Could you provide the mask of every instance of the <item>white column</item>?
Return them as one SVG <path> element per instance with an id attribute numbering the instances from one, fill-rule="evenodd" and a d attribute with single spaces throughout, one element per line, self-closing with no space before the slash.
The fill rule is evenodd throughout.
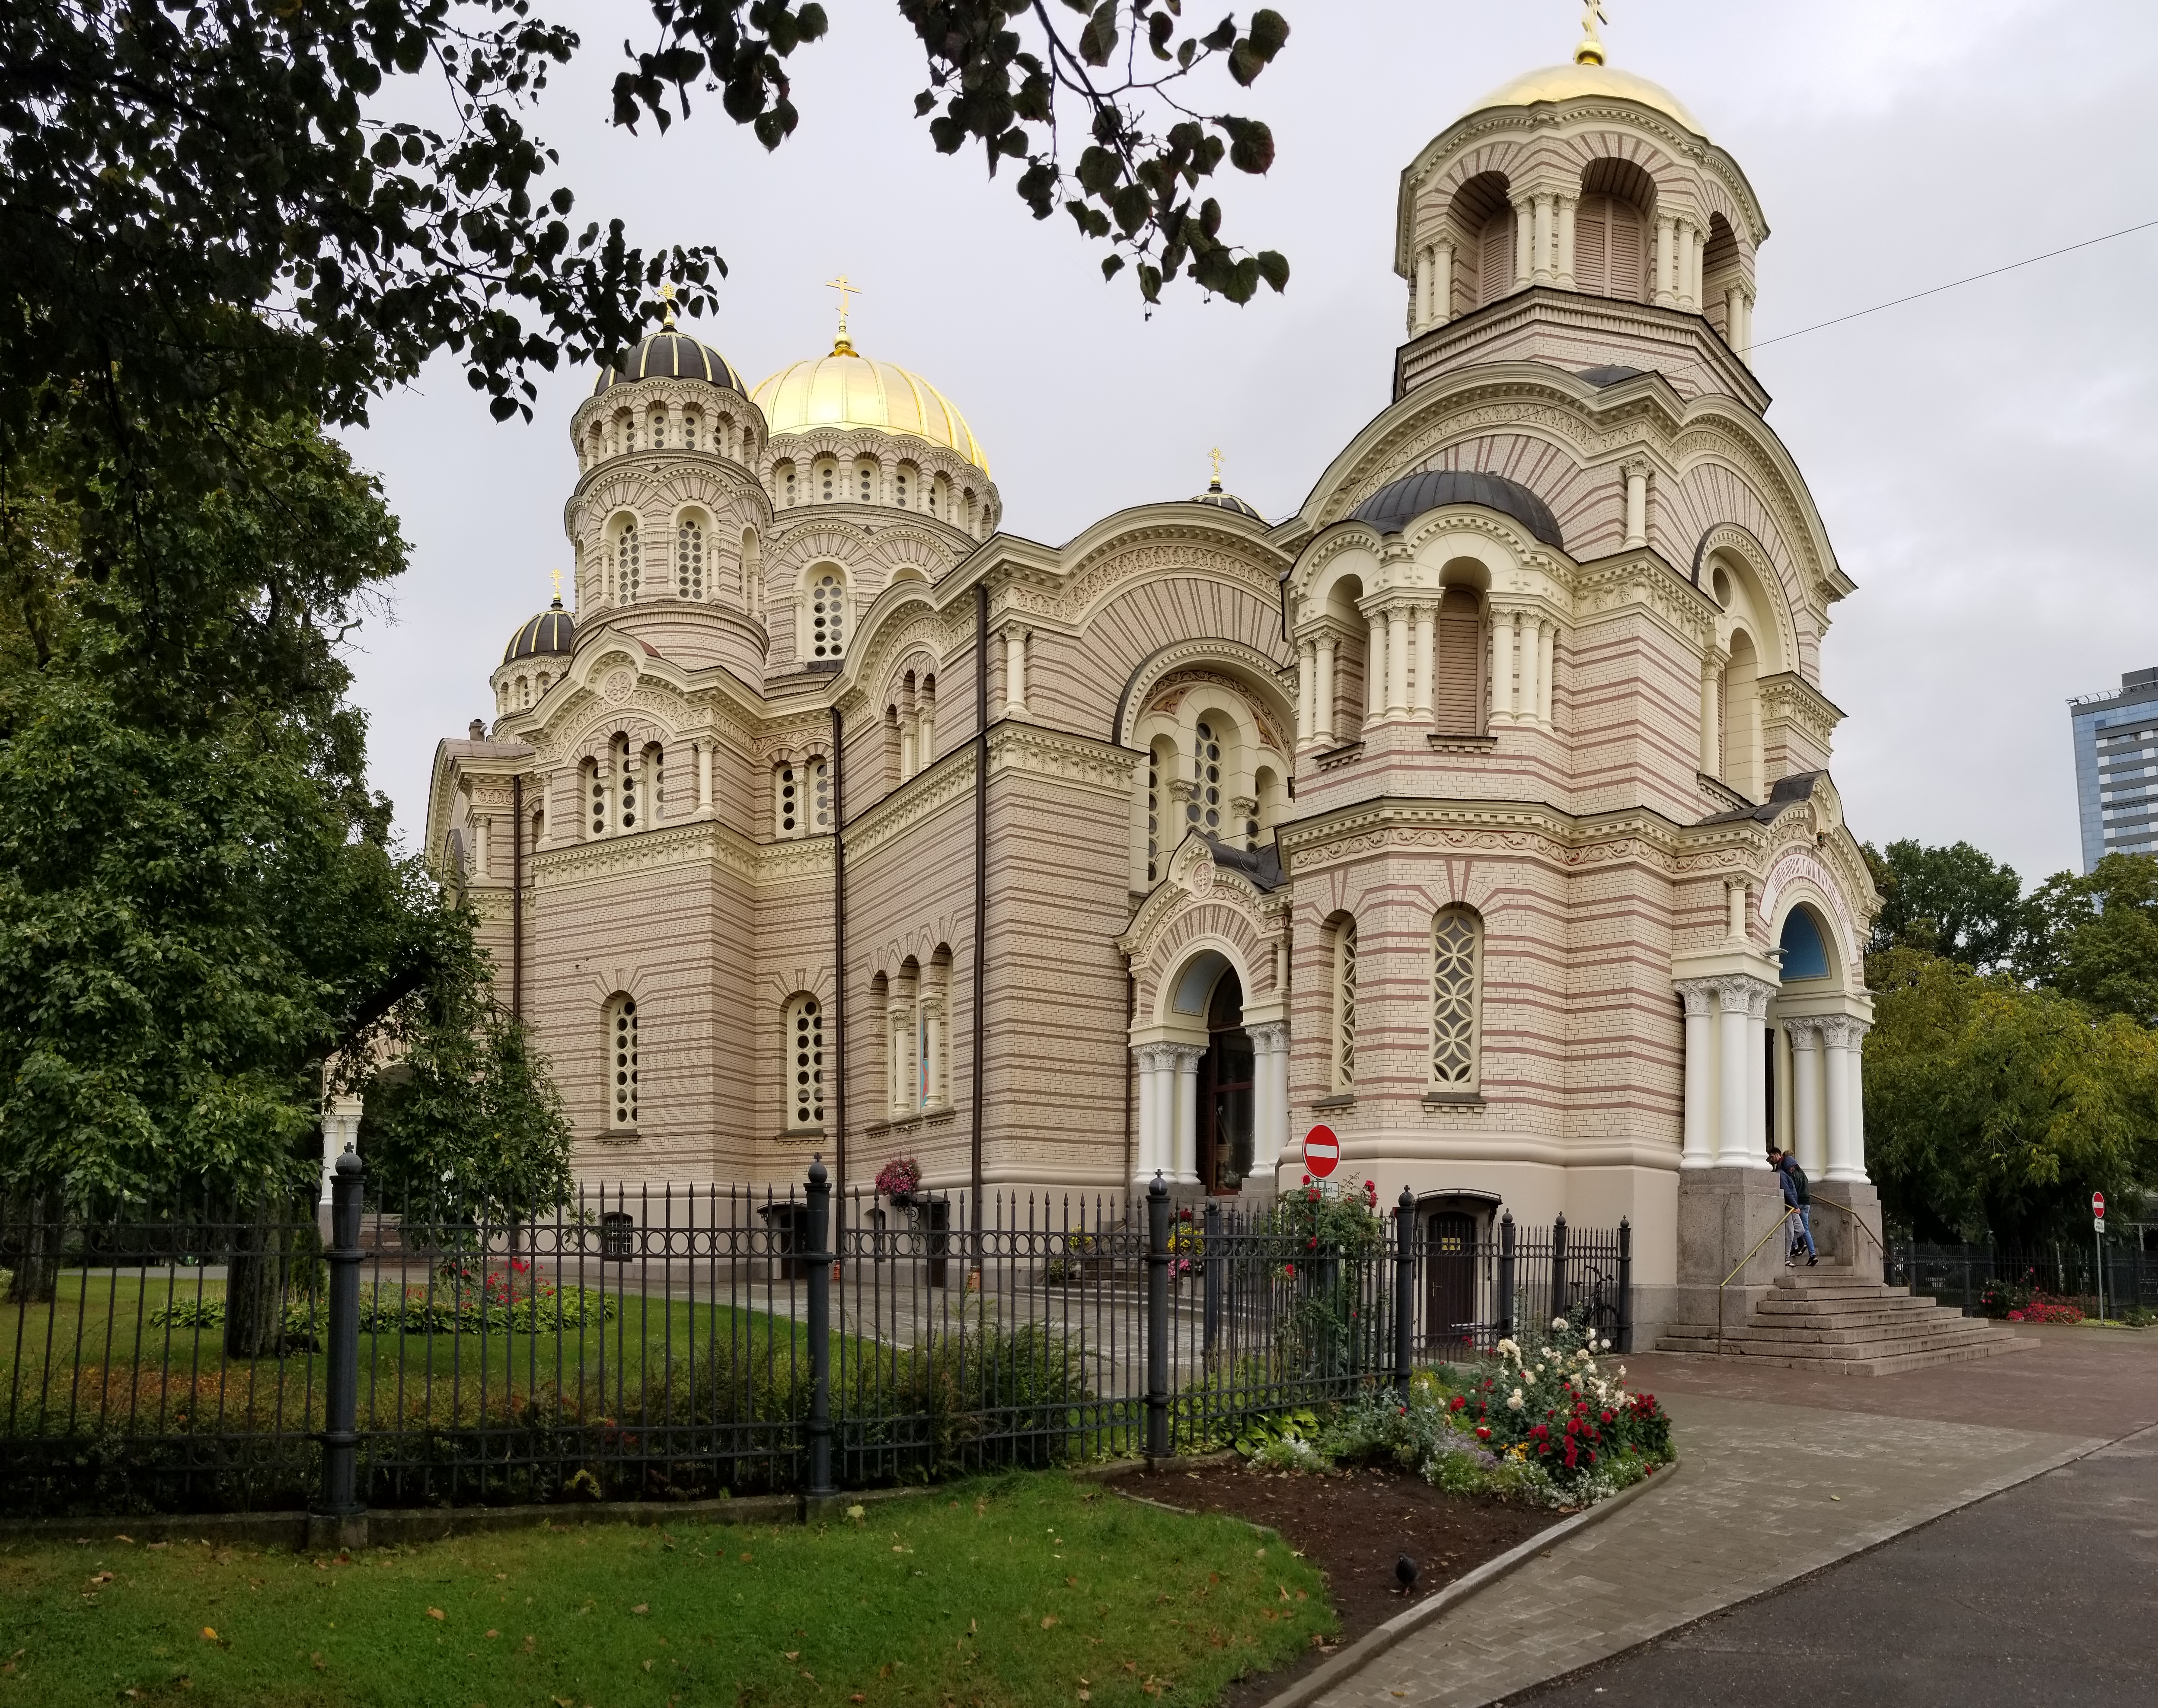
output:
<path id="1" fill-rule="evenodd" d="M 1575 257 L 1578 197 L 1562 195 L 1557 199 L 1557 254 L 1555 264 L 1555 282 L 1562 288 L 1571 290 L 1576 288 Z"/>
<path id="2" fill-rule="evenodd" d="M 709 817 L 712 811 L 712 743 L 703 742 L 696 745 L 696 771 L 697 809 L 700 816 Z"/>
<path id="3" fill-rule="evenodd" d="M 1554 275 L 1555 224 L 1556 197 L 1541 194 L 1532 198 L 1534 244 L 1532 259 L 1532 278 L 1536 284 L 1551 284 Z"/>
<path id="4" fill-rule="evenodd" d="M 916 717 L 916 769 L 926 768 L 933 760 L 935 753 L 935 701 L 932 696 L 918 702 Z"/>
<path id="5" fill-rule="evenodd" d="M 911 777 L 916 770 L 915 757 L 915 729 L 912 716 L 903 716 L 900 724 L 900 779 L 903 782 Z"/>
<path id="6" fill-rule="evenodd" d="M 1624 547 L 1629 550 L 1644 548 L 1647 543 L 1647 500 L 1649 471 L 1645 464 L 1634 463 L 1625 467 L 1624 533 Z"/>
<path id="7" fill-rule="evenodd" d="M 1825 1171 L 1825 1142 L 1822 1125 L 1820 1029 L 1818 1020 L 1796 1018 L 1784 1025 L 1790 1040 L 1794 1149 L 1799 1165 L 1810 1179 L 1821 1177 Z"/>
<path id="8" fill-rule="evenodd" d="M 1699 771 L 1704 775 L 1712 777 L 1718 775 L 1721 764 L 1721 733 L 1719 725 L 1718 685 L 1722 662 L 1718 654 L 1712 653 L 1704 661 L 1701 689 L 1701 704 Z"/>
<path id="9" fill-rule="evenodd" d="M 1540 625 L 1541 650 L 1538 679 L 1541 694 L 1539 715 L 1546 727 L 1554 727 L 1553 700 L 1555 653 L 1557 624 L 1546 622 Z"/>
<path id="10" fill-rule="evenodd" d="M 1745 880 L 1737 879 L 1726 881 L 1727 921 L 1727 937 L 1734 942 L 1744 942 L 1748 937 L 1747 912 L 1748 886 Z"/>
<path id="11" fill-rule="evenodd" d="M 347 1095 L 333 1097 L 326 1101 L 322 1122 L 323 1145 L 323 1169 L 318 1204 L 325 1210 L 332 1204 L 332 1186 L 336 1162 L 347 1148 L 356 1149 L 359 1128 L 364 1105 L 362 1097 Z"/>
<path id="12" fill-rule="evenodd" d="M 1412 661 L 1413 684 L 1410 703 L 1411 715 L 1420 720 L 1428 722 L 1433 713 L 1435 694 L 1434 667 L 1435 609 L 1426 604 L 1414 608 Z"/>
<path id="13" fill-rule="evenodd" d="M 1412 613 L 1407 606 L 1397 604 L 1386 610 L 1387 648 L 1387 674 L 1386 703 L 1389 717 L 1407 715 L 1411 703 L 1412 684 L 1409 646 Z"/>
<path id="14" fill-rule="evenodd" d="M 1264 1169 L 1270 1176 L 1278 1165 L 1288 1138 L 1288 1029 L 1285 1021 L 1264 1022 L 1247 1028 L 1255 1046 L 1255 1103 L 1254 1173 Z"/>
<path id="15" fill-rule="evenodd" d="M 1862 1040 L 1871 1029 L 1867 1023 L 1853 1019 L 1847 1022 L 1851 1041 L 1848 1056 L 1848 1074 L 1850 1101 L 1848 1162 L 1850 1173 L 1845 1178 L 1854 1183 L 1866 1182 L 1870 1178 L 1866 1171 L 1864 1118 Z"/>
<path id="16" fill-rule="evenodd" d="M 1312 744 L 1315 735 L 1314 711 L 1314 693 L 1317 649 L 1314 642 L 1307 638 L 1298 642 L 1298 662 L 1296 744 L 1299 749 Z"/>
<path id="17" fill-rule="evenodd" d="M 1749 1032 L 1745 988 L 1749 980 L 1733 977 L 1715 980 L 1718 995 L 1717 1035 L 1718 1112 L 1716 1157 L 1719 1166 L 1740 1165 L 1742 1158 L 1748 1087 L 1745 1052 Z"/>
<path id="18" fill-rule="evenodd" d="M 1520 677 L 1517 701 L 1518 714 L 1530 721 L 1535 721 L 1542 699 L 1537 675 L 1541 663 L 1541 651 L 1539 633 L 1539 620 L 1532 614 L 1524 613 L 1520 626 Z"/>
<path id="19" fill-rule="evenodd" d="M 1826 1138 L 1826 1180 L 1853 1182 L 1864 1180 L 1863 1172 L 1856 1167 L 1851 1117 L 1853 1081 L 1851 1070 L 1853 1023 L 1843 1016 L 1828 1016 L 1822 1022 L 1825 1061 L 1825 1091 Z"/>
<path id="20" fill-rule="evenodd" d="M 1698 980 L 1682 983 L 1676 987 L 1685 1003 L 1685 1047 L 1681 1169 L 1711 1168 L 1716 1163 L 1711 1140 L 1712 1035 L 1711 1016 L 1714 988 L 1711 981 Z"/>
<path id="21" fill-rule="evenodd" d="M 1410 325 L 1412 332 L 1421 332 L 1429 324 L 1432 317 L 1432 297 L 1433 267 L 1433 251 L 1427 247 L 1422 247 L 1416 251 Z"/>
<path id="22" fill-rule="evenodd" d="M 1136 1045 L 1133 1051 L 1136 1066 L 1136 1136 L 1133 1155 L 1133 1182 L 1138 1186 L 1150 1182 L 1156 1169 L 1160 1122 L 1158 1090 L 1159 1077 L 1159 1045 Z"/>
<path id="23" fill-rule="evenodd" d="M 1494 610 L 1490 620 L 1489 691 L 1490 720 L 1495 728 L 1500 720 L 1510 716 L 1512 707 L 1513 636 L 1515 612 Z"/>
<path id="24" fill-rule="evenodd" d="M 1756 984 L 1748 993 L 1748 1026 L 1746 1036 L 1746 1089 L 1747 1109 L 1743 1130 L 1743 1154 L 1732 1158 L 1736 1164 L 1767 1168 L 1765 1153 L 1768 1139 L 1766 1060 L 1766 1009 L 1773 991 L 1765 984 Z"/>
<path id="25" fill-rule="evenodd" d="M 1205 1050 L 1197 1045 L 1172 1046 L 1176 1050 L 1174 1168 L 1169 1174 L 1170 1180 L 1188 1184 L 1197 1184 L 1196 1153 L 1198 1069 Z"/>
<path id="26" fill-rule="evenodd" d="M 485 817 L 476 817 L 471 819 L 472 853 L 471 877 L 476 881 L 486 881 L 489 876 L 488 846 L 491 838 L 492 820 Z"/>
<path id="27" fill-rule="evenodd" d="M 1725 342 L 1735 351 L 1738 350 L 1740 292 L 1736 283 L 1725 286 L 1723 296 L 1725 316 Z"/>
<path id="28" fill-rule="evenodd" d="M 1023 718 L 1028 716 L 1026 671 L 1028 631 L 1014 627 L 1007 629 L 1005 636 L 1006 653 L 1005 716 Z"/>
<path id="29" fill-rule="evenodd" d="M 1752 347 L 1752 316 L 1753 297 L 1750 292 L 1742 292 L 1739 298 L 1740 332 L 1739 342 L 1733 346 L 1742 359 L 1750 363 Z"/>
<path id="30" fill-rule="evenodd" d="M 1334 738 L 1335 637 L 1329 632 L 1318 636 L 1315 645 L 1315 668 L 1312 727 L 1314 742 L 1322 746 L 1330 745 Z"/>
<path id="31" fill-rule="evenodd" d="M 1515 290 L 1525 288 L 1532 282 L 1534 268 L 1533 250 L 1535 214 L 1533 201 L 1524 199 L 1515 204 Z"/>
<path id="32" fill-rule="evenodd" d="M 1363 720 L 1367 725 L 1381 720 L 1385 715 L 1387 698 L 1386 690 L 1387 674 L 1386 617 L 1383 609 L 1367 612 L 1367 642 L 1364 689 L 1365 712 Z"/>
<path id="33" fill-rule="evenodd" d="M 1434 259 L 1431 320 L 1432 325 L 1443 325 L 1453 317 L 1455 252 L 1452 243 L 1441 242 L 1433 248 Z"/>

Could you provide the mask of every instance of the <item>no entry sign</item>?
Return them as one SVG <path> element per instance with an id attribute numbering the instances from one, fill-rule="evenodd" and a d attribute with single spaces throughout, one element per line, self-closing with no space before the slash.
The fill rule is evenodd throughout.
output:
<path id="1" fill-rule="evenodd" d="M 2103 1191 L 2094 1191 L 2092 1197 L 2092 1212 L 2094 1217 L 2102 1219 L 2105 1214 L 2106 1202 Z"/>
<path id="2" fill-rule="evenodd" d="M 1339 1138 L 1329 1127 L 1322 1123 L 1314 1126 L 1307 1135 L 1304 1148 L 1305 1167 L 1311 1174 L 1322 1179 L 1332 1174 L 1340 1160 L 1340 1148 Z"/>

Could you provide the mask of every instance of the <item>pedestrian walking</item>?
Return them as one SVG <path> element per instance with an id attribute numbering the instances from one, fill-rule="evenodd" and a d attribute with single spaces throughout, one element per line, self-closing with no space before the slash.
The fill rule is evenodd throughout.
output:
<path id="1" fill-rule="evenodd" d="M 1793 1231 L 1787 1252 L 1786 1267 L 1794 1267 L 1800 1251 L 1804 1251 L 1809 1267 L 1817 1266 L 1818 1259 L 1810 1226 L 1810 1184 L 1794 1156 L 1771 1146 L 1768 1154 L 1772 1168 L 1776 1171 L 1785 1203 L 1790 1211 Z"/>

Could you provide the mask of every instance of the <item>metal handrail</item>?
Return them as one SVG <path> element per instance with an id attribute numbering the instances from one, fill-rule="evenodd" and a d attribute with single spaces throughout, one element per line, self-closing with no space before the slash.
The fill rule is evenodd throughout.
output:
<path id="1" fill-rule="evenodd" d="M 1779 1218 L 1722 1282 L 1718 1288 L 1718 1318 L 1717 1338 L 1720 1347 L 1725 1339 L 1724 1290 L 1747 1266 L 1794 1212 L 1794 1207 L 1786 1205 Z"/>
<path id="2" fill-rule="evenodd" d="M 1822 1197 L 1815 1193 L 1811 1201 L 1825 1204 L 1843 1212 L 1857 1229 L 1874 1241 L 1885 1262 L 1888 1255 L 1882 1242 L 1866 1225 L 1858 1212 L 1851 1205 Z"/>

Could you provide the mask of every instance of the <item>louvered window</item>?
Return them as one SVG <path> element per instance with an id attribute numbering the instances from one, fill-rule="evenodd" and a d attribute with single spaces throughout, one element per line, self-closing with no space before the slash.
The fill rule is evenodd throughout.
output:
<path id="1" fill-rule="evenodd" d="M 1483 731 L 1481 675 L 1484 653 L 1479 599 L 1473 591 L 1452 587 L 1443 593 L 1438 613 L 1437 642 L 1438 672 L 1433 704 L 1435 730 L 1444 734 L 1475 735 Z"/>
<path id="2" fill-rule="evenodd" d="M 622 528 L 616 543 L 615 565 L 615 600 L 619 605 L 634 602 L 638 596 L 641 581 L 641 562 L 638 529 L 633 523 Z"/>
<path id="3" fill-rule="evenodd" d="M 1582 292 L 1641 301 L 1645 274 L 1644 221 L 1632 204 L 1608 194 L 1584 195 L 1576 215 L 1575 275 L 1577 287 Z"/>
<path id="4" fill-rule="evenodd" d="M 681 598 L 702 601 L 705 596 L 705 544 L 703 528 L 696 519 L 685 518 L 677 526 L 677 593 Z"/>
<path id="5" fill-rule="evenodd" d="M 1352 1090 L 1355 1081 L 1356 1042 L 1356 985 L 1357 957 L 1356 929 L 1353 921 L 1342 921 L 1334 931 L 1334 1001 L 1331 1079 L 1336 1091 Z"/>
<path id="6" fill-rule="evenodd" d="M 1515 284 L 1515 215 L 1510 207 L 1491 216 L 1483 226 L 1479 244 L 1476 300 L 1479 306 L 1510 293 Z"/>
<path id="7" fill-rule="evenodd" d="M 836 574 L 826 573 L 820 575 L 812 586 L 810 617 L 810 657 L 816 659 L 840 658 L 844 653 L 845 621 L 844 586 Z"/>

